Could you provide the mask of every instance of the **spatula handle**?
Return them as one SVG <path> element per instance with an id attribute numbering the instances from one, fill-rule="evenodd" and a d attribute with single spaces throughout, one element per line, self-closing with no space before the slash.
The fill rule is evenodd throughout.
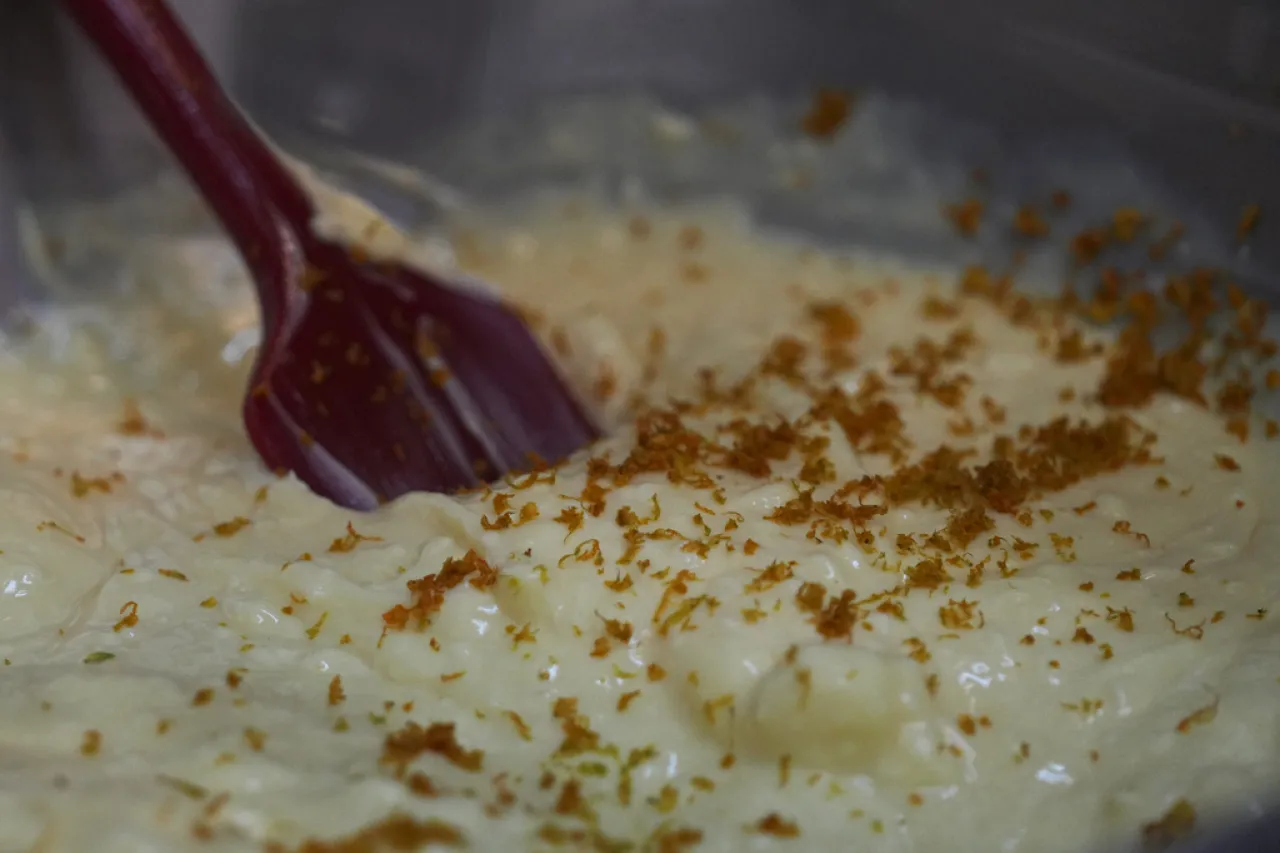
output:
<path id="1" fill-rule="evenodd" d="M 189 175 L 244 255 L 261 289 L 285 280 L 276 264 L 297 254 L 288 243 L 305 227 L 312 208 L 305 193 L 221 87 L 196 45 L 164 0 L 61 0 L 62 6 L 96 46 Z M 263 293 L 265 309 L 282 294 Z"/>

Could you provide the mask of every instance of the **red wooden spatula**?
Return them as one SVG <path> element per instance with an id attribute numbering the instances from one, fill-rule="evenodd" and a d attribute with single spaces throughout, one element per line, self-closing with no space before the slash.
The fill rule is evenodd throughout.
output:
<path id="1" fill-rule="evenodd" d="M 360 248 L 320 237 L 313 228 L 314 201 L 226 95 L 164 0 L 61 0 L 64 7 L 97 46 L 196 184 L 240 250 L 257 286 L 262 312 L 263 337 L 243 411 L 247 433 L 268 467 L 294 472 L 317 492 L 347 507 L 367 509 L 410 491 L 451 491 L 476 486 L 501 474 L 568 455 L 598 437 L 595 426 L 517 312 L 497 301 L 406 265 L 370 260 Z"/>

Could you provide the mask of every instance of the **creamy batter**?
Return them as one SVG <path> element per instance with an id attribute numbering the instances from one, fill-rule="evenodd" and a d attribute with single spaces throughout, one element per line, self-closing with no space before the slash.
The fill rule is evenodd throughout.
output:
<path id="1" fill-rule="evenodd" d="M 616 430 L 569 463 L 463 496 L 412 495 L 367 516 L 341 510 L 261 468 L 237 420 L 255 322 L 251 294 L 227 245 L 210 238 L 140 246 L 132 292 L 43 317 L 31 337 L 1 353 L 0 642 L 0 851 L 410 851 L 433 844 L 475 850 L 938 850 L 1083 851 L 1111 839 L 1159 845 L 1223 813 L 1262 807 L 1280 782 L 1279 467 L 1267 425 L 1169 361 L 1153 373 L 1132 341 L 1124 353 L 1065 314 L 1017 301 L 979 270 L 924 270 L 867 257 L 830 254 L 761 235 L 727 211 L 614 214 L 578 204 L 546 210 L 518 226 L 486 224 L 456 234 L 458 260 L 541 313 L 539 329 Z"/>

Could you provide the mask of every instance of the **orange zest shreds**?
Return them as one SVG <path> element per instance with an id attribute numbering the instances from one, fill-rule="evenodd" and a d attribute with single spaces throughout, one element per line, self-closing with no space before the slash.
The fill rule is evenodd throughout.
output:
<path id="1" fill-rule="evenodd" d="M 962 361 L 970 350 L 977 342 L 971 330 L 962 328 L 952 332 L 944 342 L 940 343 L 928 338 L 919 338 L 910 348 L 896 347 L 889 349 L 892 363 L 891 375 L 895 377 L 908 377 L 913 379 L 917 393 L 929 396 L 948 408 L 956 408 L 964 401 L 965 391 L 972 380 L 965 373 L 945 374 L 944 368 Z"/>
<path id="2" fill-rule="evenodd" d="M 226 538 L 233 536 L 241 530 L 251 525 L 252 522 L 246 518 L 238 516 L 228 521 L 215 524 L 212 528 L 215 535 L 219 537 Z"/>
<path id="3" fill-rule="evenodd" d="M 1091 228 L 1079 232 L 1071 238 L 1069 249 L 1072 258 L 1077 264 L 1084 265 L 1093 262 L 1108 245 L 1111 239 L 1110 234 L 1105 230 L 1097 228 Z"/>
<path id="4" fill-rule="evenodd" d="M 603 619 L 606 635 L 610 638 L 624 644 L 629 643 L 633 635 L 633 627 L 631 623 L 618 620 L 607 619 Z"/>
<path id="5" fill-rule="evenodd" d="M 605 586 L 616 593 L 623 593 L 632 588 L 634 582 L 630 574 L 621 574 L 613 580 L 609 581 L 605 581 Z"/>
<path id="6" fill-rule="evenodd" d="M 1219 701 L 1216 697 L 1213 702 L 1194 711 L 1179 722 L 1175 729 L 1179 733 L 1187 733 L 1194 727 L 1210 723 L 1217 717 Z"/>
<path id="7" fill-rule="evenodd" d="M 889 456 L 894 462 L 904 460 L 910 445 L 905 433 L 905 425 L 897 406 L 881 397 L 887 385 L 878 374 L 869 373 L 855 396 L 835 387 L 820 391 L 816 396 L 809 416 L 820 422 L 834 422 L 839 426 L 850 446 L 857 452 Z"/>
<path id="8" fill-rule="evenodd" d="M 838 595 L 832 595 L 814 615 L 813 622 L 819 635 L 828 640 L 843 639 L 851 642 L 853 630 L 860 613 L 855 603 L 856 594 L 853 590 L 845 589 Z"/>
<path id="9" fill-rule="evenodd" d="M 636 445 L 626 459 L 611 471 L 615 484 L 622 485 L 639 475 L 647 473 L 664 473 L 670 482 L 709 487 L 714 484 L 701 469 L 702 458 L 710 443 L 704 436 L 686 427 L 677 413 L 656 411 L 641 416 L 637 423 Z"/>
<path id="10" fill-rule="evenodd" d="M 401 777 L 407 770 L 409 764 L 423 754 L 435 754 L 440 756 L 456 767 L 471 772 L 479 772 L 483 767 L 484 752 L 480 750 L 467 750 L 457 742 L 455 724 L 451 722 L 435 722 L 424 728 L 411 720 L 401 729 L 388 735 L 384 741 L 381 763 L 394 768 Z"/>
<path id="11" fill-rule="evenodd" d="M 823 501 L 814 501 L 812 490 L 808 490 L 784 504 L 764 518 L 782 525 L 796 525 L 806 523 L 817 517 L 840 521 L 846 521 L 856 526 L 863 526 L 887 511 L 886 507 L 878 505 L 855 505 L 833 498 Z"/>
<path id="12" fill-rule="evenodd" d="M 92 757 L 100 753 L 103 738 L 100 731 L 91 729 L 84 732 L 80 747 L 80 753 L 86 757 Z"/>
<path id="13" fill-rule="evenodd" d="M 363 535 L 357 532 L 352 523 L 348 522 L 346 526 L 346 534 L 333 540 L 327 550 L 331 553 L 347 553 L 352 551 L 362 542 L 382 542 L 382 537 Z"/>
<path id="14" fill-rule="evenodd" d="M 451 824 L 434 818 L 423 820 L 403 813 L 394 813 L 373 824 L 365 827 L 351 835 L 332 840 L 307 839 L 294 849 L 276 842 L 269 842 L 264 849 L 265 853 L 379 853 L 383 851 L 404 851 L 443 848 L 463 849 L 469 846 L 462 830 Z M 421 777 L 427 784 L 430 788 L 428 779 Z"/>
<path id="15" fill-rule="evenodd" d="M 994 528 L 994 523 L 982 506 L 971 506 L 953 512 L 948 520 L 947 525 L 940 534 L 935 534 L 946 540 L 943 550 L 950 551 L 963 549 L 980 536 Z"/>
<path id="16" fill-rule="evenodd" d="M 244 728 L 243 736 L 246 742 L 252 751 L 257 752 L 262 752 L 265 747 L 266 741 L 266 733 L 252 727 Z"/>
<path id="17" fill-rule="evenodd" d="M 84 497 L 93 492 L 108 494 L 113 490 L 111 480 L 102 477 L 88 478 L 82 477 L 79 472 L 73 471 L 71 477 L 71 490 L 74 497 Z"/>
<path id="18" fill-rule="evenodd" d="M 137 602 L 133 601 L 127 601 L 120 609 L 119 613 L 121 617 L 113 626 L 113 631 L 118 633 L 125 629 L 134 627 L 139 623 L 138 608 Z"/>
<path id="19" fill-rule="evenodd" d="M 607 490 L 596 481 L 590 480 L 584 487 L 578 499 L 585 511 L 593 517 L 598 517 L 602 515 L 606 506 Z"/>
<path id="20" fill-rule="evenodd" d="M 981 223 L 985 207 L 980 200 L 970 198 L 958 203 L 943 206 L 943 212 L 946 217 L 962 236 L 970 237 L 976 234 Z"/>
<path id="21" fill-rule="evenodd" d="M 1242 209 L 1237 223 L 1236 234 L 1238 240 L 1243 241 L 1250 237 L 1256 229 L 1261 217 L 1261 207 L 1257 204 L 1248 204 Z"/>
<path id="22" fill-rule="evenodd" d="M 859 321 L 844 303 L 837 302 L 821 302 L 810 305 L 808 313 L 811 319 L 819 325 L 824 343 L 829 346 L 843 344 L 857 339 L 861 329 Z"/>
<path id="23" fill-rule="evenodd" d="M 852 112 L 855 100 L 854 95 L 847 91 L 829 88 L 820 88 L 815 92 L 811 105 L 801 121 L 801 128 L 804 133 L 819 139 L 827 139 L 833 137 L 848 120 Z"/>
<path id="24" fill-rule="evenodd" d="M 920 312 L 925 319 L 942 321 L 955 319 L 960 316 L 962 310 L 958 302 L 948 301 L 930 293 L 921 303 Z"/>
<path id="25" fill-rule="evenodd" d="M 553 717 L 561 721 L 561 727 L 564 737 L 555 755 L 567 757 L 598 749 L 600 745 L 600 735 L 591 729 L 589 718 L 578 713 L 577 699 L 570 697 L 560 697 L 553 705 Z"/>
<path id="26" fill-rule="evenodd" d="M 939 619 L 943 627 L 949 630 L 971 630 L 983 627 L 985 623 L 985 617 L 981 610 L 977 609 L 977 603 L 964 600 L 958 601 L 951 598 L 948 603 L 938 609 Z"/>
<path id="27" fill-rule="evenodd" d="M 699 608 L 705 606 L 712 611 L 718 603 L 716 599 L 706 595 L 700 595 L 682 601 L 676 608 L 661 621 L 658 631 L 660 636 L 666 636 L 673 628 L 678 627 L 682 630 L 691 630 L 692 626 L 690 620 Z"/>
<path id="28" fill-rule="evenodd" d="M 782 838 L 797 838 L 801 833 L 798 825 L 795 821 L 787 819 L 775 812 L 768 815 L 756 822 L 754 829 L 761 834 Z"/>
<path id="29" fill-rule="evenodd" d="M 1142 212 L 1130 207 L 1122 207 L 1113 212 L 1111 227 L 1111 234 L 1116 241 L 1122 243 L 1132 242 L 1137 237 L 1139 230 L 1145 226 L 1148 220 Z"/>
<path id="30" fill-rule="evenodd" d="M 122 417 L 117 426 L 117 430 L 121 435 L 135 437 L 145 436 L 158 439 L 164 437 L 164 433 L 152 426 L 143 414 L 136 400 L 127 397 L 123 402 L 123 410 Z"/>
<path id="31" fill-rule="evenodd" d="M 412 626 L 420 630 L 429 624 L 431 616 L 442 607 L 447 592 L 466 581 L 473 587 L 480 590 L 488 589 L 497 582 L 498 571 L 471 549 L 463 558 L 450 558 L 445 561 L 440 572 L 406 582 L 412 598 L 411 605 L 397 605 L 383 614 L 383 621 L 388 628 L 402 630 Z"/>
<path id="32" fill-rule="evenodd" d="M 930 558 L 921 561 L 904 572 L 908 586 L 923 589 L 937 589 L 953 579 L 938 559 Z"/>
<path id="33" fill-rule="evenodd" d="M 1157 352 L 1146 329 L 1136 325 L 1123 329 L 1107 362 L 1107 369 L 1098 391 L 1099 400 L 1105 405 L 1115 407 L 1141 407 L 1149 404 L 1158 392 L 1170 393 L 1203 405 L 1206 401 L 1202 388 L 1209 370 L 1199 357 L 1200 344 L 1193 340 L 1162 354 Z"/>
<path id="34" fill-rule="evenodd" d="M 795 563 L 776 562 L 769 565 L 744 586 L 744 594 L 757 594 L 765 592 L 778 584 L 790 579 L 793 575 L 792 569 Z"/>
<path id="35" fill-rule="evenodd" d="M 555 813 L 561 815 L 571 815 L 586 816 L 589 808 L 581 792 L 581 783 L 575 779 L 569 779 L 563 786 L 553 807 Z"/>
<path id="36" fill-rule="evenodd" d="M 328 705 L 332 707 L 342 704 L 346 698 L 346 694 L 342 684 L 341 675 L 335 675 L 328 685 L 327 696 Z"/>
<path id="37" fill-rule="evenodd" d="M 574 507 L 565 507 L 554 520 L 558 523 L 563 524 L 567 529 L 570 534 L 581 528 L 584 520 L 584 515 L 581 509 Z"/>
<path id="38" fill-rule="evenodd" d="M 482 515 L 481 520 L 481 525 L 483 529 L 491 531 L 503 530 L 511 527 L 513 523 L 511 514 L 508 512 L 497 517 L 495 520 L 491 521 L 487 515 Z"/>
<path id="39" fill-rule="evenodd" d="M 800 438 L 794 427 L 785 422 L 772 426 L 737 421 L 728 425 L 726 430 L 734 436 L 733 446 L 726 448 L 716 448 L 709 459 L 721 466 L 741 471 L 755 477 L 768 477 L 772 472 L 771 463 L 786 461 L 796 448 Z"/>
<path id="40" fill-rule="evenodd" d="M 1090 344 L 1086 342 L 1083 332 L 1078 329 L 1072 329 L 1058 338 L 1055 355 L 1056 360 L 1062 363 L 1075 363 L 1082 362 L 1102 354 L 1106 349 L 1100 344 Z"/>
<path id="41" fill-rule="evenodd" d="M 970 454 L 941 446 L 916 464 L 901 467 L 883 481 L 884 494 L 891 504 L 919 503 L 960 512 L 954 516 L 947 533 L 960 547 L 991 527 L 980 511 L 986 509 L 1005 514 L 1015 514 L 1029 500 L 1063 490 L 1093 476 L 1155 461 L 1148 448 L 1154 439 L 1126 418 L 1110 418 L 1099 424 L 1074 423 L 1063 417 L 1039 427 L 1023 429 L 1021 447 L 1014 441 L 997 442 L 995 460 L 970 467 L 964 463 Z"/>
<path id="42" fill-rule="evenodd" d="M 1161 818 L 1142 826 L 1142 838 L 1143 850 L 1149 853 L 1166 850 L 1192 835 L 1196 826 L 1196 809 L 1185 799 L 1179 799 L 1167 810 Z"/>
<path id="43" fill-rule="evenodd" d="M 503 713 L 512 723 L 521 739 L 525 741 L 532 741 L 533 737 L 531 728 L 521 715 L 513 711 L 507 711 Z"/>
<path id="44" fill-rule="evenodd" d="M 1015 214 L 1012 226 L 1014 233 L 1019 236 L 1029 238 L 1038 238 L 1047 236 L 1049 232 L 1049 226 L 1041 213 L 1034 206 L 1025 205 L 1018 208 Z"/>
<path id="45" fill-rule="evenodd" d="M 1134 620 L 1132 612 L 1127 609 L 1115 610 L 1108 606 L 1108 614 L 1106 618 L 1107 622 L 1112 623 L 1120 630 L 1129 633 L 1134 632 Z"/>
<path id="46" fill-rule="evenodd" d="M 809 353 L 809 348 L 804 342 L 793 336 L 785 335 L 774 340 L 762 358 L 759 369 L 763 376 L 777 378 L 798 384 L 804 381 L 802 367 Z"/>
<path id="47" fill-rule="evenodd" d="M 702 830 L 690 827 L 678 827 L 674 829 L 658 828 L 644 849 L 653 850 L 657 853 L 692 853 L 703 841 L 704 834 Z"/>

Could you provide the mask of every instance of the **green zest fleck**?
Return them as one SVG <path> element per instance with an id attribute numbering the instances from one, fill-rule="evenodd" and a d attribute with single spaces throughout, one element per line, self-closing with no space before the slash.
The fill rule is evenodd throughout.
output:
<path id="1" fill-rule="evenodd" d="M 113 659 L 117 656 L 112 653 L 103 651 L 99 651 L 90 654 L 83 659 L 84 664 L 99 664 Z"/>
<path id="2" fill-rule="evenodd" d="M 173 788 L 191 799 L 202 799 L 208 796 L 208 791 L 204 788 L 192 782 L 180 778 L 163 775 L 156 776 L 158 782 Z"/>
<path id="3" fill-rule="evenodd" d="M 329 615 L 329 611 L 324 611 L 320 616 L 317 622 L 312 626 L 306 630 L 306 634 L 310 639 L 314 640 L 318 635 L 322 629 Z"/>

